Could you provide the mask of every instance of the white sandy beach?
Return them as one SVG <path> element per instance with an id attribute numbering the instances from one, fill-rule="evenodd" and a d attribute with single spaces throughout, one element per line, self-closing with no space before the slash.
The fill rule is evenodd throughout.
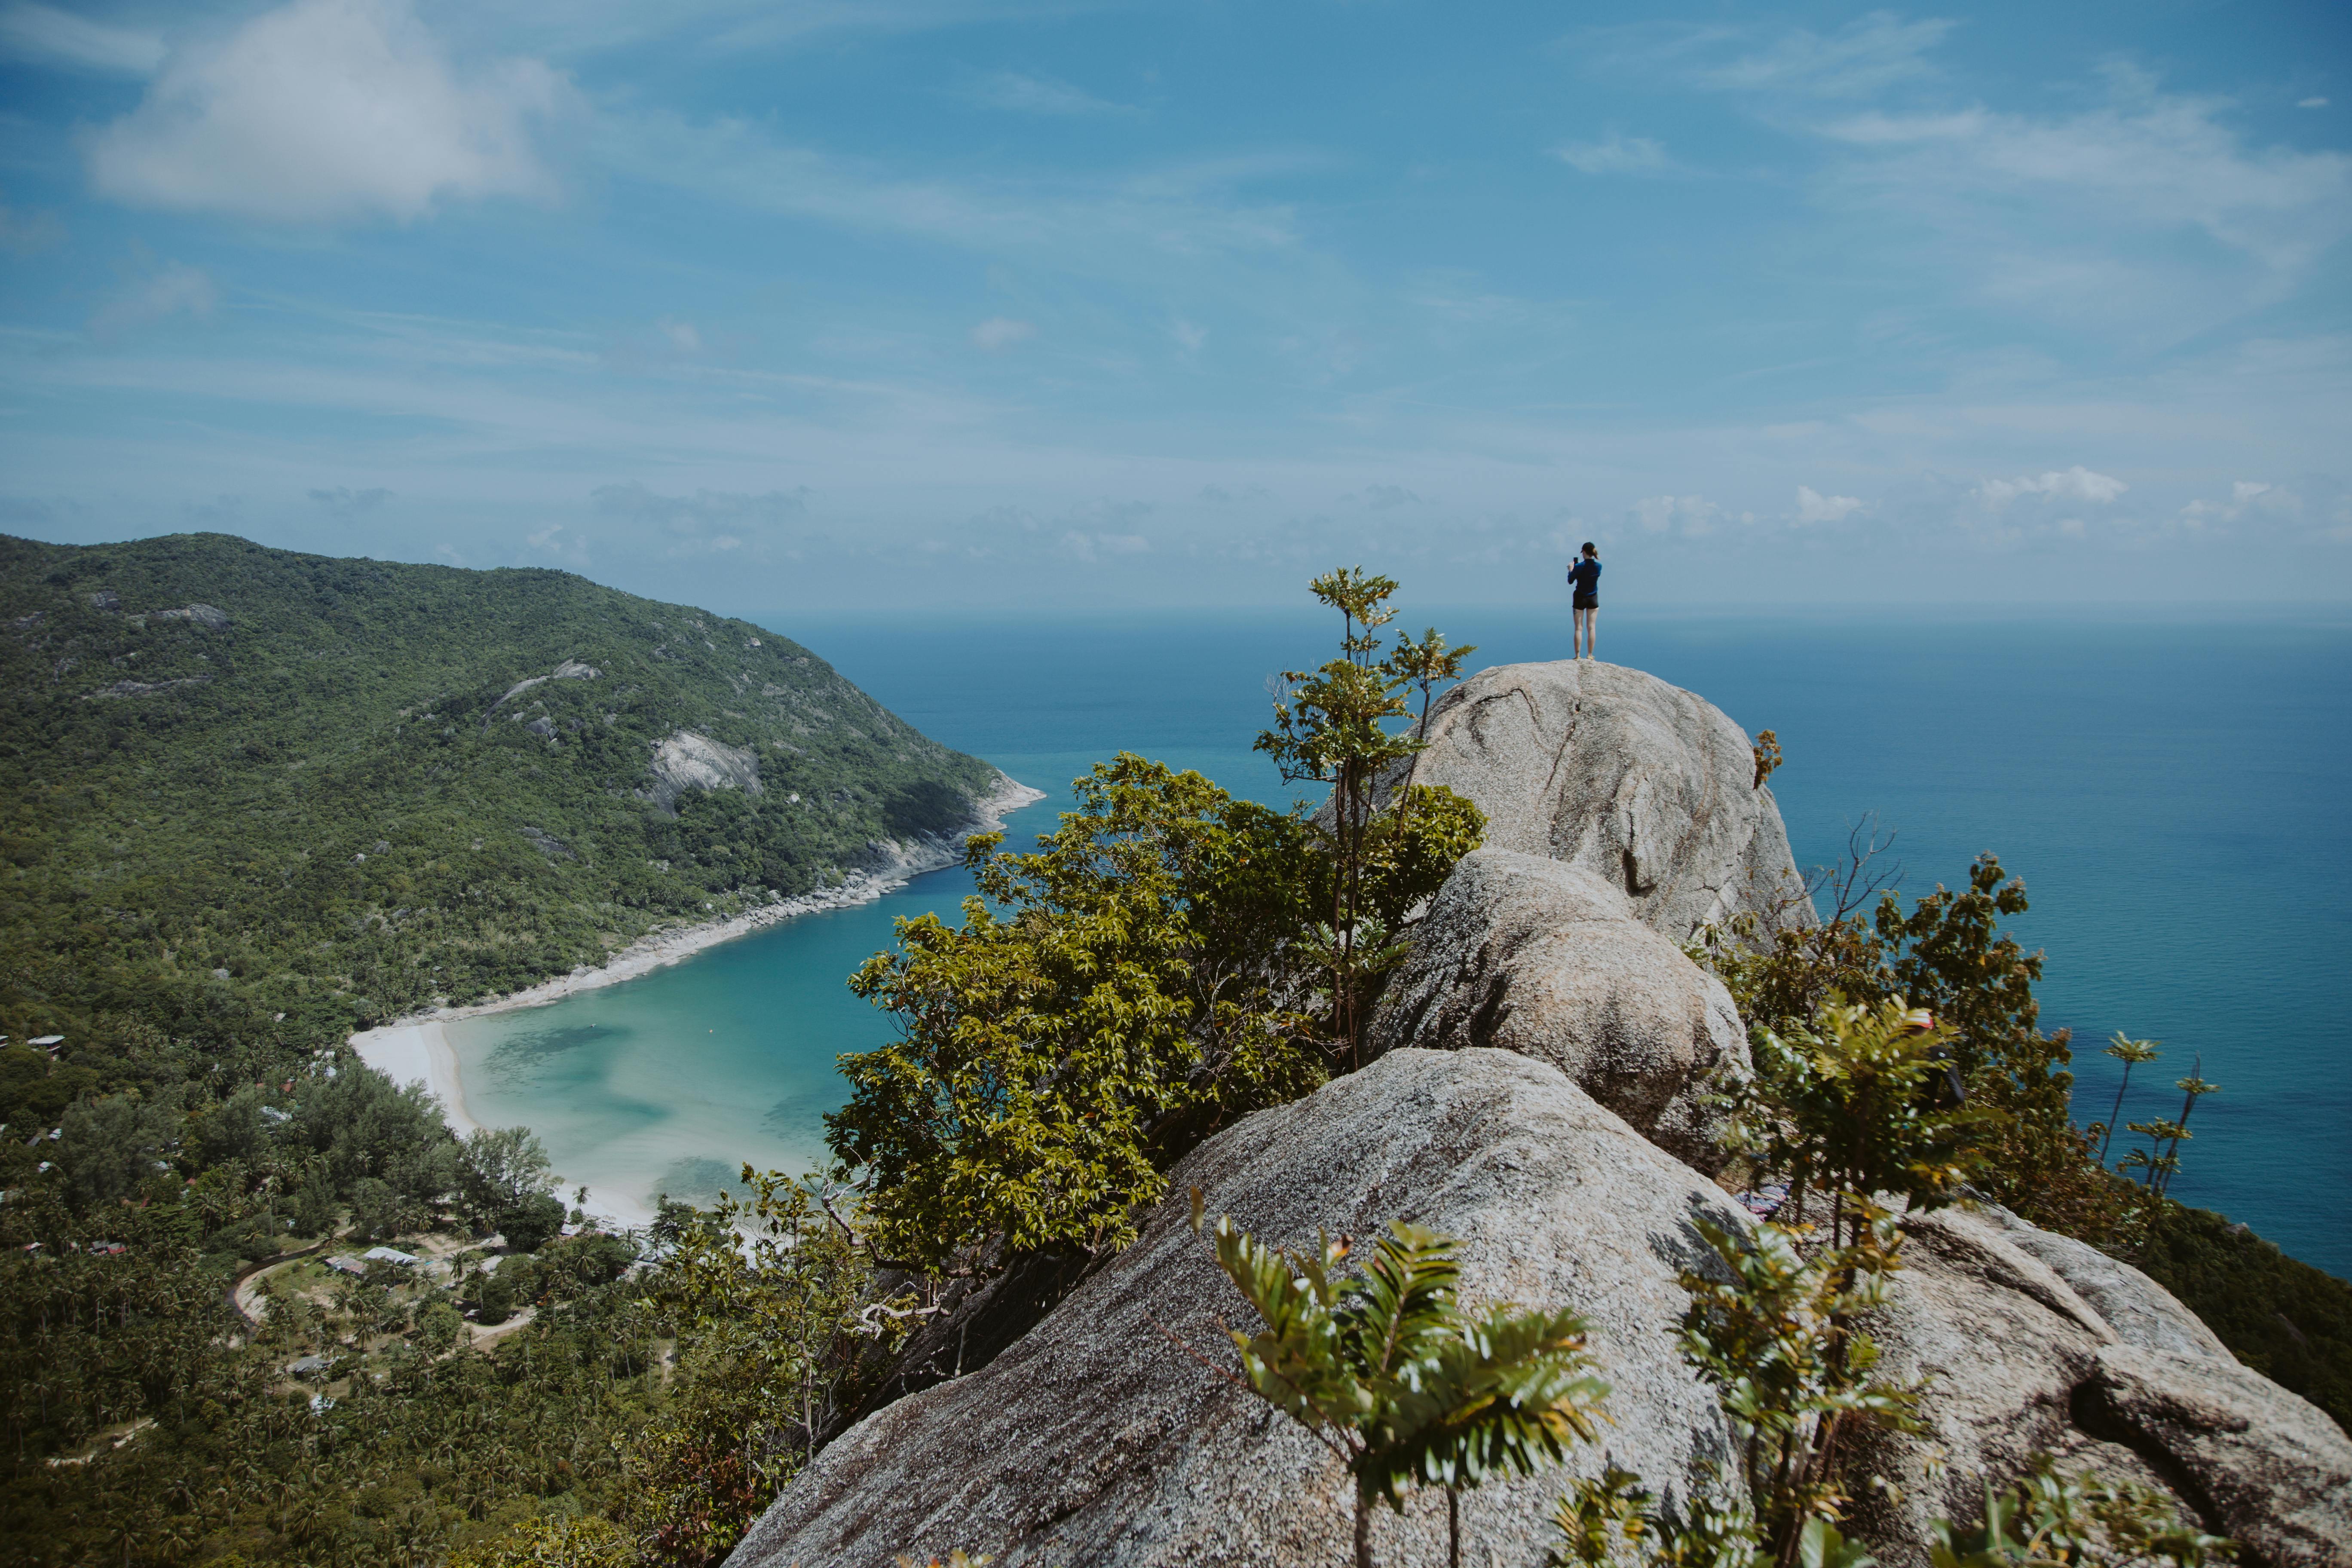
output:
<path id="1" fill-rule="evenodd" d="M 976 805 L 976 826 L 893 847 L 893 862 L 877 871 L 854 873 L 839 886 L 774 902 L 729 919 L 651 931 L 606 961 L 488 1002 L 426 1010 L 352 1036 L 349 1041 L 361 1060 L 399 1084 L 421 1083 L 438 1101 L 447 1124 L 461 1139 L 480 1127 L 467 1106 L 458 1059 L 444 1026 L 450 1022 L 551 1004 L 574 994 L 643 975 L 698 952 L 798 916 L 870 902 L 920 874 L 957 864 L 968 834 L 997 830 L 1005 816 L 1045 797 L 1044 793 L 999 773 L 1000 788 Z M 592 1186 L 580 1208 L 607 1223 L 631 1228 L 650 1225 L 654 1213 L 635 1195 Z"/>

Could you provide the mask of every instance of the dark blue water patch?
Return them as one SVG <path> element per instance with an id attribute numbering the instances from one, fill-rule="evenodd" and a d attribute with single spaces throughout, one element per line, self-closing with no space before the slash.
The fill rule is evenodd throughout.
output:
<path id="1" fill-rule="evenodd" d="M 518 1083 L 535 1078 L 563 1054 L 592 1046 L 608 1047 L 621 1042 L 625 1034 L 601 1023 L 562 1024 L 505 1037 L 488 1059 L 491 1070 L 508 1083 Z"/>
<path id="2" fill-rule="evenodd" d="M 761 1119 L 763 1125 L 782 1136 L 807 1135 L 821 1131 L 824 1113 L 835 1108 L 841 1098 L 836 1081 L 813 1084 L 781 1097 L 766 1110 Z"/>

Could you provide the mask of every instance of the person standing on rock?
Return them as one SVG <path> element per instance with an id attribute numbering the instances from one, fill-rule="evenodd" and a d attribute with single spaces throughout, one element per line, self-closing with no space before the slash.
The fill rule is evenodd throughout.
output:
<path id="1" fill-rule="evenodd" d="M 1572 587 L 1573 639 L 1572 658 L 1597 657 L 1596 630 L 1598 603 L 1597 587 L 1601 570 L 1594 542 L 1587 542 L 1581 545 L 1580 556 L 1568 570 L 1568 578 Z"/>

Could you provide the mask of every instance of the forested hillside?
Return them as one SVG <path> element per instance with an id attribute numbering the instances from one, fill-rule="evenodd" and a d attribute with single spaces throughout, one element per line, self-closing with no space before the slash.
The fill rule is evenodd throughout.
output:
<path id="1" fill-rule="evenodd" d="M 877 842 L 953 828 L 997 780 L 987 764 L 925 740 L 800 646 L 746 622 L 638 598 L 552 570 L 473 571 L 304 555 L 204 533 L 83 548 L 0 538 L 0 1033 L 85 1035 L 101 1016 L 136 1016 L 184 1038 L 316 1043 L 431 1001 L 504 992 L 595 958 L 669 918 L 701 918 L 824 884 L 876 859 Z"/>

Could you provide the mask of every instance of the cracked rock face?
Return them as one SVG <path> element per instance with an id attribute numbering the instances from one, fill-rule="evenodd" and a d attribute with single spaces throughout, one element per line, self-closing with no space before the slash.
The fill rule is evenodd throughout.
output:
<path id="1" fill-rule="evenodd" d="M 1720 1167 L 1719 1110 L 1706 1103 L 1710 1081 L 1719 1071 L 1745 1077 L 1749 1060 L 1742 1025 L 1724 984 L 1692 963 L 1675 943 L 1637 920 L 1624 893 L 1582 867 L 1489 847 L 1465 858 L 1438 894 L 1402 969 L 1390 981 L 1370 1029 L 1370 1050 L 1376 1055 L 1406 1046 L 1440 1049 L 1494 1047 L 1547 1061 L 1669 1153 L 1706 1172 Z"/>
<path id="2" fill-rule="evenodd" d="M 680 730 L 657 743 L 652 763 L 654 778 L 653 796 L 663 811 L 672 810 L 677 795 L 688 789 L 740 789 L 754 795 L 761 793 L 757 757 L 750 750 L 733 747 L 692 731 Z"/>
<path id="3" fill-rule="evenodd" d="M 789 1484 L 730 1560 L 732 1568 L 872 1568 L 965 1548 L 1012 1568 L 1229 1563 L 1323 1568 L 1349 1560 L 1349 1485 L 1342 1468 L 1298 1427 L 1170 1342 L 1162 1326 L 1223 1369 L 1234 1366 L 1223 1331 L 1258 1325 L 1187 1222 L 1187 1189 L 1261 1237 L 1292 1248 L 1315 1245 L 1318 1230 L 1368 1238 L 1401 1216 L 1459 1237 L 1467 1299 L 1572 1307 L 1587 1315 L 1614 1424 L 1572 1458 L 1573 1475 L 1616 1462 L 1678 1502 L 1730 1451 L 1730 1433 L 1713 1395 L 1679 1360 L 1674 1334 L 1687 1302 L 1679 1272 L 1716 1267 L 1689 1223 L 1699 1213 L 1733 1230 L 1753 1224 L 1724 1194 L 1655 1147 L 1546 1062 L 1503 1051 L 1406 1049 L 1221 1132 L 1181 1163 L 1141 1237 L 983 1367 L 900 1398 L 850 1428 Z M 2013 1485 L 2038 1455 L 2167 1490 L 2205 1528 L 2240 1542 L 2242 1568 L 2348 1568 L 2352 1556 L 2352 1445 L 2321 1411 L 2229 1359 L 2149 1347 L 2183 1309 L 2145 1275 L 2093 1266 L 2008 1215 L 1946 1211 L 1915 1216 L 1888 1302 L 1868 1324 L 1892 1378 L 1931 1377 L 1919 1408 L 1927 1434 L 1855 1433 L 1842 1448 L 1854 1533 L 1888 1564 L 1925 1563 L 1928 1521 L 1979 1519 L 1984 1488 Z M 1465 1562 L 1535 1568 L 1553 1541 L 1548 1517 L 1567 1477 L 1556 1472 L 1464 1497 Z M 1401 1564 L 1444 1561 L 1443 1498 L 1411 1494 L 1403 1515 L 1375 1514 L 1375 1561 Z"/>
<path id="4" fill-rule="evenodd" d="M 1425 750 L 1411 765 L 1414 784 L 1448 786 L 1478 805 L 1489 820 L 1485 846 L 1569 862 L 1624 890 L 1637 918 L 1675 942 L 1742 910 L 1762 911 L 1803 891 L 1769 787 L 1755 785 L 1752 743 L 1738 725 L 1705 700 L 1637 670 L 1588 660 L 1494 667 L 1447 691 L 1431 713 Z"/>
<path id="5" fill-rule="evenodd" d="M 736 1568 L 885 1568 L 904 1554 L 922 1563 L 959 1546 L 1008 1567 L 1240 1564 L 1324 1568 L 1350 1560 L 1351 1485 L 1342 1467 L 1299 1427 L 1169 1341 L 1160 1324 L 1223 1369 L 1237 1366 L 1222 1324 L 1255 1328 L 1255 1316 L 1189 1225 L 1187 1189 L 1264 1239 L 1292 1248 L 1317 1246 L 1318 1230 L 1370 1239 L 1400 1215 L 1459 1237 L 1466 1298 L 1578 1308 L 1614 1388 L 1601 1443 L 1578 1450 L 1574 1473 L 1593 1475 L 1612 1458 L 1681 1500 L 1699 1462 L 1728 1457 L 1728 1429 L 1712 1394 L 1680 1362 L 1674 1331 L 1685 1304 L 1677 1272 L 1703 1261 L 1693 1213 L 1731 1226 L 1749 1222 L 1721 1192 L 1648 1143 L 1546 1063 L 1505 1052 L 1399 1050 L 1295 1103 L 1244 1118 L 1181 1161 L 1141 1237 L 982 1370 L 901 1398 L 848 1430 L 793 1480 L 729 1561 Z M 1465 1563 L 1536 1568 L 1554 1538 L 1549 1516 L 1566 1478 L 1555 1472 L 1466 1494 L 1462 1500 Z M 1444 1495 L 1422 1493 L 1374 1517 L 1375 1561 L 1393 1564 L 1444 1562 Z"/>
<path id="6" fill-rule="evenodd" d="M 2344 1568 L 2352 1563 L 2352 1443 L 2321 1410 L 2234 1362 L 2214 1341 L 2209 1355 L 2180 1324 L 2198 1321 L 2148 1277 L 1998 1209 L 1915 1215 L 1889 1300 L 1869 1326 L 1892 1378 L 1931 1378 L 1918 1410 L 1930 1430 L 1920 1437 L 1876 1431 L 1861 1436 L 1848 1461 L 1858 1532 L 1890 1563 L 1925 1560 L 1929 1520 L 1980 1518 L 1984 1485 L 2005 1486 L 2023 1475 L 2036 1454 L 2172 1492 L 2186 1515 L 2238 1542 L 2244 1568 Z M 1905 1488 L 1899 1499 L 1868 1489 L 1874 1475 Z M 1939 1478 L 1923 1472 L 1930 1450 L 1940 1450 L 1947 1467 Z"/>

